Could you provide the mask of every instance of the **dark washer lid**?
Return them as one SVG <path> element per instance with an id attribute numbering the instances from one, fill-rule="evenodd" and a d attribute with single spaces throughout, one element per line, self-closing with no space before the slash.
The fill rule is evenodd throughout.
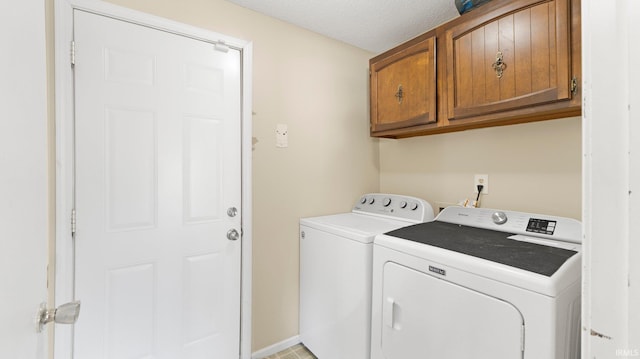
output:
<path id="1" fill-rule="evenodd" d="M 562 265 L 566 261 L 578 252 L 575 251 L 511 239 L 507 238 L 515 234 L 473 227 L 437 221 L 414 225 L 388 232 L 387 235 L 417 242 L 441 248 L 476 257 L 547 276 L 553 275 Z"/>

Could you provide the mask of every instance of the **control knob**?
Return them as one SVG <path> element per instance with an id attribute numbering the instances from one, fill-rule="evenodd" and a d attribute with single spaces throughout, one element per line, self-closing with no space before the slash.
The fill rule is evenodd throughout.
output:
<path id="1" fill-rule="evenodd" d="M 400 204 L 400 208 L 404 208 L 403 209 L 407 207 L 407 205 L 408 205 L 406 201 L 401 201 Z"/>
<path id="2" fill-rule="evenodd" d="M 495 224 L 501 225 L 507 222 L 508 219 L 507 214 L 501 211 L 497 211 L 499 212 L 494 212 L 492 215 L 492 219 Z"/>
<path id="3" fill-rule="evenodd" d="M 372 197 L 369 201 L 369 204 L 374 204 L 375 200 L 376 199 Z"/>
<path id="4" fill-rule="evenodd" d="M 362 197 L 360 200 L 361 205 L 362 204 L 365 204 L 367 202 L 367 198 L 366 197 Z"/>
<path id="5" fill-rule="evenodd" d="M 418 203 L 412 203 L 410 207 L 411 210 L 417 210 L 419 206 Z"/>
<path id="6" fill-rule="evenodd" d="M 385 198 L 383 201 L 383 205 L 384 207 L 388 207 L 391 203 L 391 199 L 389 198 Z"/>

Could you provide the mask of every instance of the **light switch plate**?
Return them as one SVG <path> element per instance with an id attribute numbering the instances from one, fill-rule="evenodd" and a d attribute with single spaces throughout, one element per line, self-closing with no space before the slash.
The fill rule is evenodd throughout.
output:
<path id="1" fill-rule="evenodd" d="M 277 124 L 276 127 L 276 147 L 283 148 L 288 147 L 288 129 L 286 124 Z"/>

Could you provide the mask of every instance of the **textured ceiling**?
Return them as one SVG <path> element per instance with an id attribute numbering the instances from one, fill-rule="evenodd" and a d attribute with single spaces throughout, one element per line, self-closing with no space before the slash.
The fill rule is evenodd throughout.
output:
<path id="1" fill-rule="evenodd" d="M 347 43 L 374 53 L 381 53 L 397 45 L 458 16 L 453 0 L 228 0 L 233 3 Z"/>

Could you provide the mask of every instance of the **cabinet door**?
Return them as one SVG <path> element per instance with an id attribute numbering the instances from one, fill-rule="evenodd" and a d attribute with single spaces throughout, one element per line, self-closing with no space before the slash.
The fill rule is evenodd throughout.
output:
<path id="1" fill-rule="evenodd" d="M 387 57 L 370 64 L 371 78 L 371 133 L 432 123 L 436 122 L 436 114 L 435 37 L 430 37 L 409 47 L 403 48 Z"/>
<path id="2" fill-rule="evenodd" d="M 541 1 L 537 0 L 517 0 L 487 14 L 462 23 L 446 31 L 448 104 L 448 120 L 456 120 L 491 114 L 499 116 L 498 112 L 571 99 L 570 60 L 570 13 L 568 0 Z"/>

